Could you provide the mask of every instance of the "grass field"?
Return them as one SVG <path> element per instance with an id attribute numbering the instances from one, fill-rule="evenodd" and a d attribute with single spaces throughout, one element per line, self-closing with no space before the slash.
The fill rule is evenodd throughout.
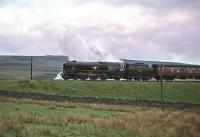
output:
<path id="1" fill-rule="evenodd" d="M 160 82 L 132 82 L 102 81 L 60 81 L 38 80 L 40 81 L 34 80 L 0 80 L 0 89 L 5 90 L 23 92 L 27 92 L 42 93 L 54 95 L 80 96 L 94 97 L 115 98 L 141 99 L 150 100 L 160 100 Z M 196 103 L 200 104 L 200 82 L 164 82 L 164 100 L 167 101 L 179 102 Z"/>
<path id="2" fill-rule="evenodd" d="M 0 136 L 3 137 L 67 137 L 65 136 L 74 137 L 143 137 L 198 137 L 200 134 L 200 109 L 187 109 L 183 110 L 169 109 L 162 110 L 158 108 L 151 108 L 131 106 L 95 105 L 97 104 L 83 104 L 63 103 L 44 101 L 23 100 L 19 100 L 10 98 L 4 98 L 0 97 Z"/>

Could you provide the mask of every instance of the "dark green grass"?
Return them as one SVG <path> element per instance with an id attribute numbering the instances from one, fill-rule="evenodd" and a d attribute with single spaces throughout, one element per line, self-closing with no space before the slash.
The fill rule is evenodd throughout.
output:
<path id="1" fill-rule="evenodd" d="M 40 81 L 32 80 L 0 80 L 0 89 L 4 90 L 24 92 L 44 93 L 45 94 L 56 95 L 79 96 L 95 97 L 112 98 L 122 98 L 135 99 L 156 100 L 160 100 L 160 82 L 128 82 L 106 81 L 58 81 L 38 80 Z M 200 104 L 200 82 L 164 82 L 164 100 L 167 101 L 179 102 L 196 103 Z"/>

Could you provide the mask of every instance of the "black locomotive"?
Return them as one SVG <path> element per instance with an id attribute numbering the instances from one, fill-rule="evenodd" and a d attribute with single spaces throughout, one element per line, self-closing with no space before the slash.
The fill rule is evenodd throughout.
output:
<path id="1" fill-rule="evenodd" d="M 102 79 L 100 80 L 113 79 L 118 80 L 123 77 L 124 73 L 125 65 L 124 63 L 104 62 L 83 62 L 69 61 L 63 65 L 63 73 L 62 75 L 63 79 L 79 79 L 84 80 L 88 78 L 90 78 L 91 80 Z"/>
<path id="2" fill-rule="evenodd" d="M 192 65 L 178 64 L 180 65 L 174 64 L 156 64 L 150 65 L 142 63 L 138 63 L 116 62 L 83 62 L 69 61 L 64 64 L 63 65 L 63 71 L 62 76 L 64 80 L 71 79 L 78 79 L 85 80 L 89 78 L 89 79 L 94 80 L 100 79 L 101 80 L 112 79 L 119 80 L 123 78 L 123 79 L 130 80 L 140 80 L 147 81 L 153 78 L 157 80 L 164 79 L 168 81 L 169 80 L 171 81 L 177 78 L 178 79 L 200 79 L 200 65 Z"/>

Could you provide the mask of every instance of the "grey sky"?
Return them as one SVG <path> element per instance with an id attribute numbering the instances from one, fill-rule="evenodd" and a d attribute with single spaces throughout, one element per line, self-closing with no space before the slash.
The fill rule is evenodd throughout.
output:
<path id="1" fill-rule="evenodd" d="M 200 0 L 167 0 L 163 1 L 157 0 L 109 0 L 109 2 L 105 0 L 58 0 L 0 0 L 0 54 L 23 55 L 37 55 L 56 54 L 69 55 L 72 59 L 93 61 L 102 60 L 117 60 L 121 58 L 151 60 L 176 61 L 200 64 L 200 30 L 199 26 L 200 22 Z"/>

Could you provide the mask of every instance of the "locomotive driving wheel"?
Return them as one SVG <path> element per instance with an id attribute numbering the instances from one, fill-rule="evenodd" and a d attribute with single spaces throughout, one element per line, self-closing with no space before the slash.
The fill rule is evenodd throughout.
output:
<path id="1" fill-rule="evenodd" d="M 94 76 L 90 76 L 89 78 L 94 81 L 97 80 L 98 77 Z"/>
<path id="2" fill-rule="evenodd" d="M 120 80 L 120 77 L 115 77 L 114 79 L 118 81 Z"/>
<path id="3" fill-rule="evenodd" d="M 100 77 L 101 80 L 105 81 L 107 78 L 104 76 Z"/>
<path id="4" fill-rule="evenodd" d="M 82 80 L 86 80 L 87 78 L 87 76 L 83 76 L 79 78 Z"/>

